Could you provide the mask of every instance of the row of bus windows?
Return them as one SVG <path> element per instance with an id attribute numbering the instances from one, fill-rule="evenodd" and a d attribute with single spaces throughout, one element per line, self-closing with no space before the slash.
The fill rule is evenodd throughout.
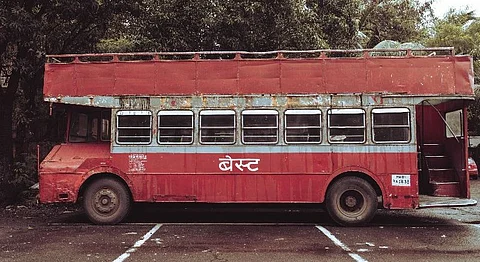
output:
<path id="1" fill-rule="evenodd" d="M 240 127 L 241 140 L 242 144 L 275 144 L 279 142 L 279 113 L 275 110 L 242 110 L 240 119 L 241 123 L 237 125 L 236 111 L 230 110 L 204 110 L 199 113 L 198 129 L 199 133 L 199 143 L 204 144 L 235 144 L 237 139 L 237 126 Z M 366 139 L 366 112 L 362 109 L 329 109 L 327 113 L 327 119 L 328 143 L 364 143 Z M 410 123 L 409 110 L 405 108 L 384 108 L 372 110 L 372 141 L 378 143 L 391 143 L 396 142 L 405 143 L 410 141 Z M 286 144 L 317 144 L 322 142 L 322 112 L 318 110 L 285 110 L 284 115 L 284 138 Z M 193 144 L 195 131 L 194 112 L 187 110 L 169 110 L 167 111 L 159 111 L 157 117 L 158 128 L 157 137 L 159 144 Z M 117 143 L 122 144 L 138 143 L 143 144 L 151 143 L 152 131 L 152 113 L 148 111 L 119 111 L 116 117 L 117 128 L 116 135 Z"/>

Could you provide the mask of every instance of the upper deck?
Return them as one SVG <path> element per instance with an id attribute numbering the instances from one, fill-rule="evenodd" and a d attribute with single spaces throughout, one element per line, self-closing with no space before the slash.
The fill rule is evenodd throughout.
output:
<path id="1" fill-rule="evenodd" d="M 113 97 L 136 96 L 140 97 L 157 96 L 230 95 L 245 95 L 268 94 L 286 95 L 319 94 L 371 94 L 417 96 L 457 96 L 461 97 L 473 95 L 473 72 L 471 57 L 455 55 L 453 48 L 428 48 L 419 50 L 386 49 L 380 50 L 320 50 L 298 51 L 246 52 L 236 51 L 165 53 L 132 53 L 49 55 L 45 66 L 44 95 L 46 101 L 62 103 L 63 97 Z"/>

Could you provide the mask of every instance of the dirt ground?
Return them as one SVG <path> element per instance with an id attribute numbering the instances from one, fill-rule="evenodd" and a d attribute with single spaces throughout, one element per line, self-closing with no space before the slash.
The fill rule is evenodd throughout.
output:
<path id="1" fill-rule="evenodd" d="M 25 193 L 23 199 L 17 203 L 13 204 L 0 206 L 0 227 L 9 227 L 26 226 L 36 224 L 45 224 L 57 219 L 79 211 L 80 209 L 77 205 L 67 204 L 69 205 L 61 204 L 48 204 L 50 205 L 39 204 L 37 198 L 38 190 L 31 190 Z"/>

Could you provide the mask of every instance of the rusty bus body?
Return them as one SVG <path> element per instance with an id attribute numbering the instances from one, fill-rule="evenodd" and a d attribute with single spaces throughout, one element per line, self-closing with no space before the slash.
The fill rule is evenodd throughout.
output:
<path id="1" fill-rule="evenodd" d="M 323 203 L 334 220 L 343 225 L 365 224 L 373 217 L 377 208 L 400 209 L 450 205 L 474 205 L 476 201 L 470 199 L 467 165 L 467 146 L 466 107 L 473 96 L 473 74 L 471 57 L 455 56 L 451 47 L 419 50 L 334 50 L 251 52 L 212 52 L 52 55 L 45 67 L 44 97 L 47 102 L 64 105 L 70 110 L 65 144 L 56 145 L 40 165 L 40 201 L 45 203 L 82 201 L 88 216 L 95 224 L 119 223 L 128 213 L 132 202 L 281 203 Z"/>

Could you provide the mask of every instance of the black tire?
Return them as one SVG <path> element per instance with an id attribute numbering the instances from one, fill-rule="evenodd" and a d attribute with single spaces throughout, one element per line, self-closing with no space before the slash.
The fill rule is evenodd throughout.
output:
<path id="1" fill-rule="evenodd" d="M 115 224 L 121 222 L 129 213 L 131 206 L 131 197 L 128 188 L 121 182 L 116 179 L 110 178 L 102 178 L 92 182 L 85 191 L 83 197 L 83 206 L 87 216 L 92 223 L 99 224 Z"/>
<path id="2" fill-rule="evenodd" d="M 375 215 L 378 205 L 378 201 L 376 193 L 373 187 L 366 180 L 356 177 L 345 177 L 336 181 L 329 188 L 326 195 L 325 203 L 327 211 L 331 218 L 337 223 L 344 226 L 359 226 L 368 223 Z"/>

